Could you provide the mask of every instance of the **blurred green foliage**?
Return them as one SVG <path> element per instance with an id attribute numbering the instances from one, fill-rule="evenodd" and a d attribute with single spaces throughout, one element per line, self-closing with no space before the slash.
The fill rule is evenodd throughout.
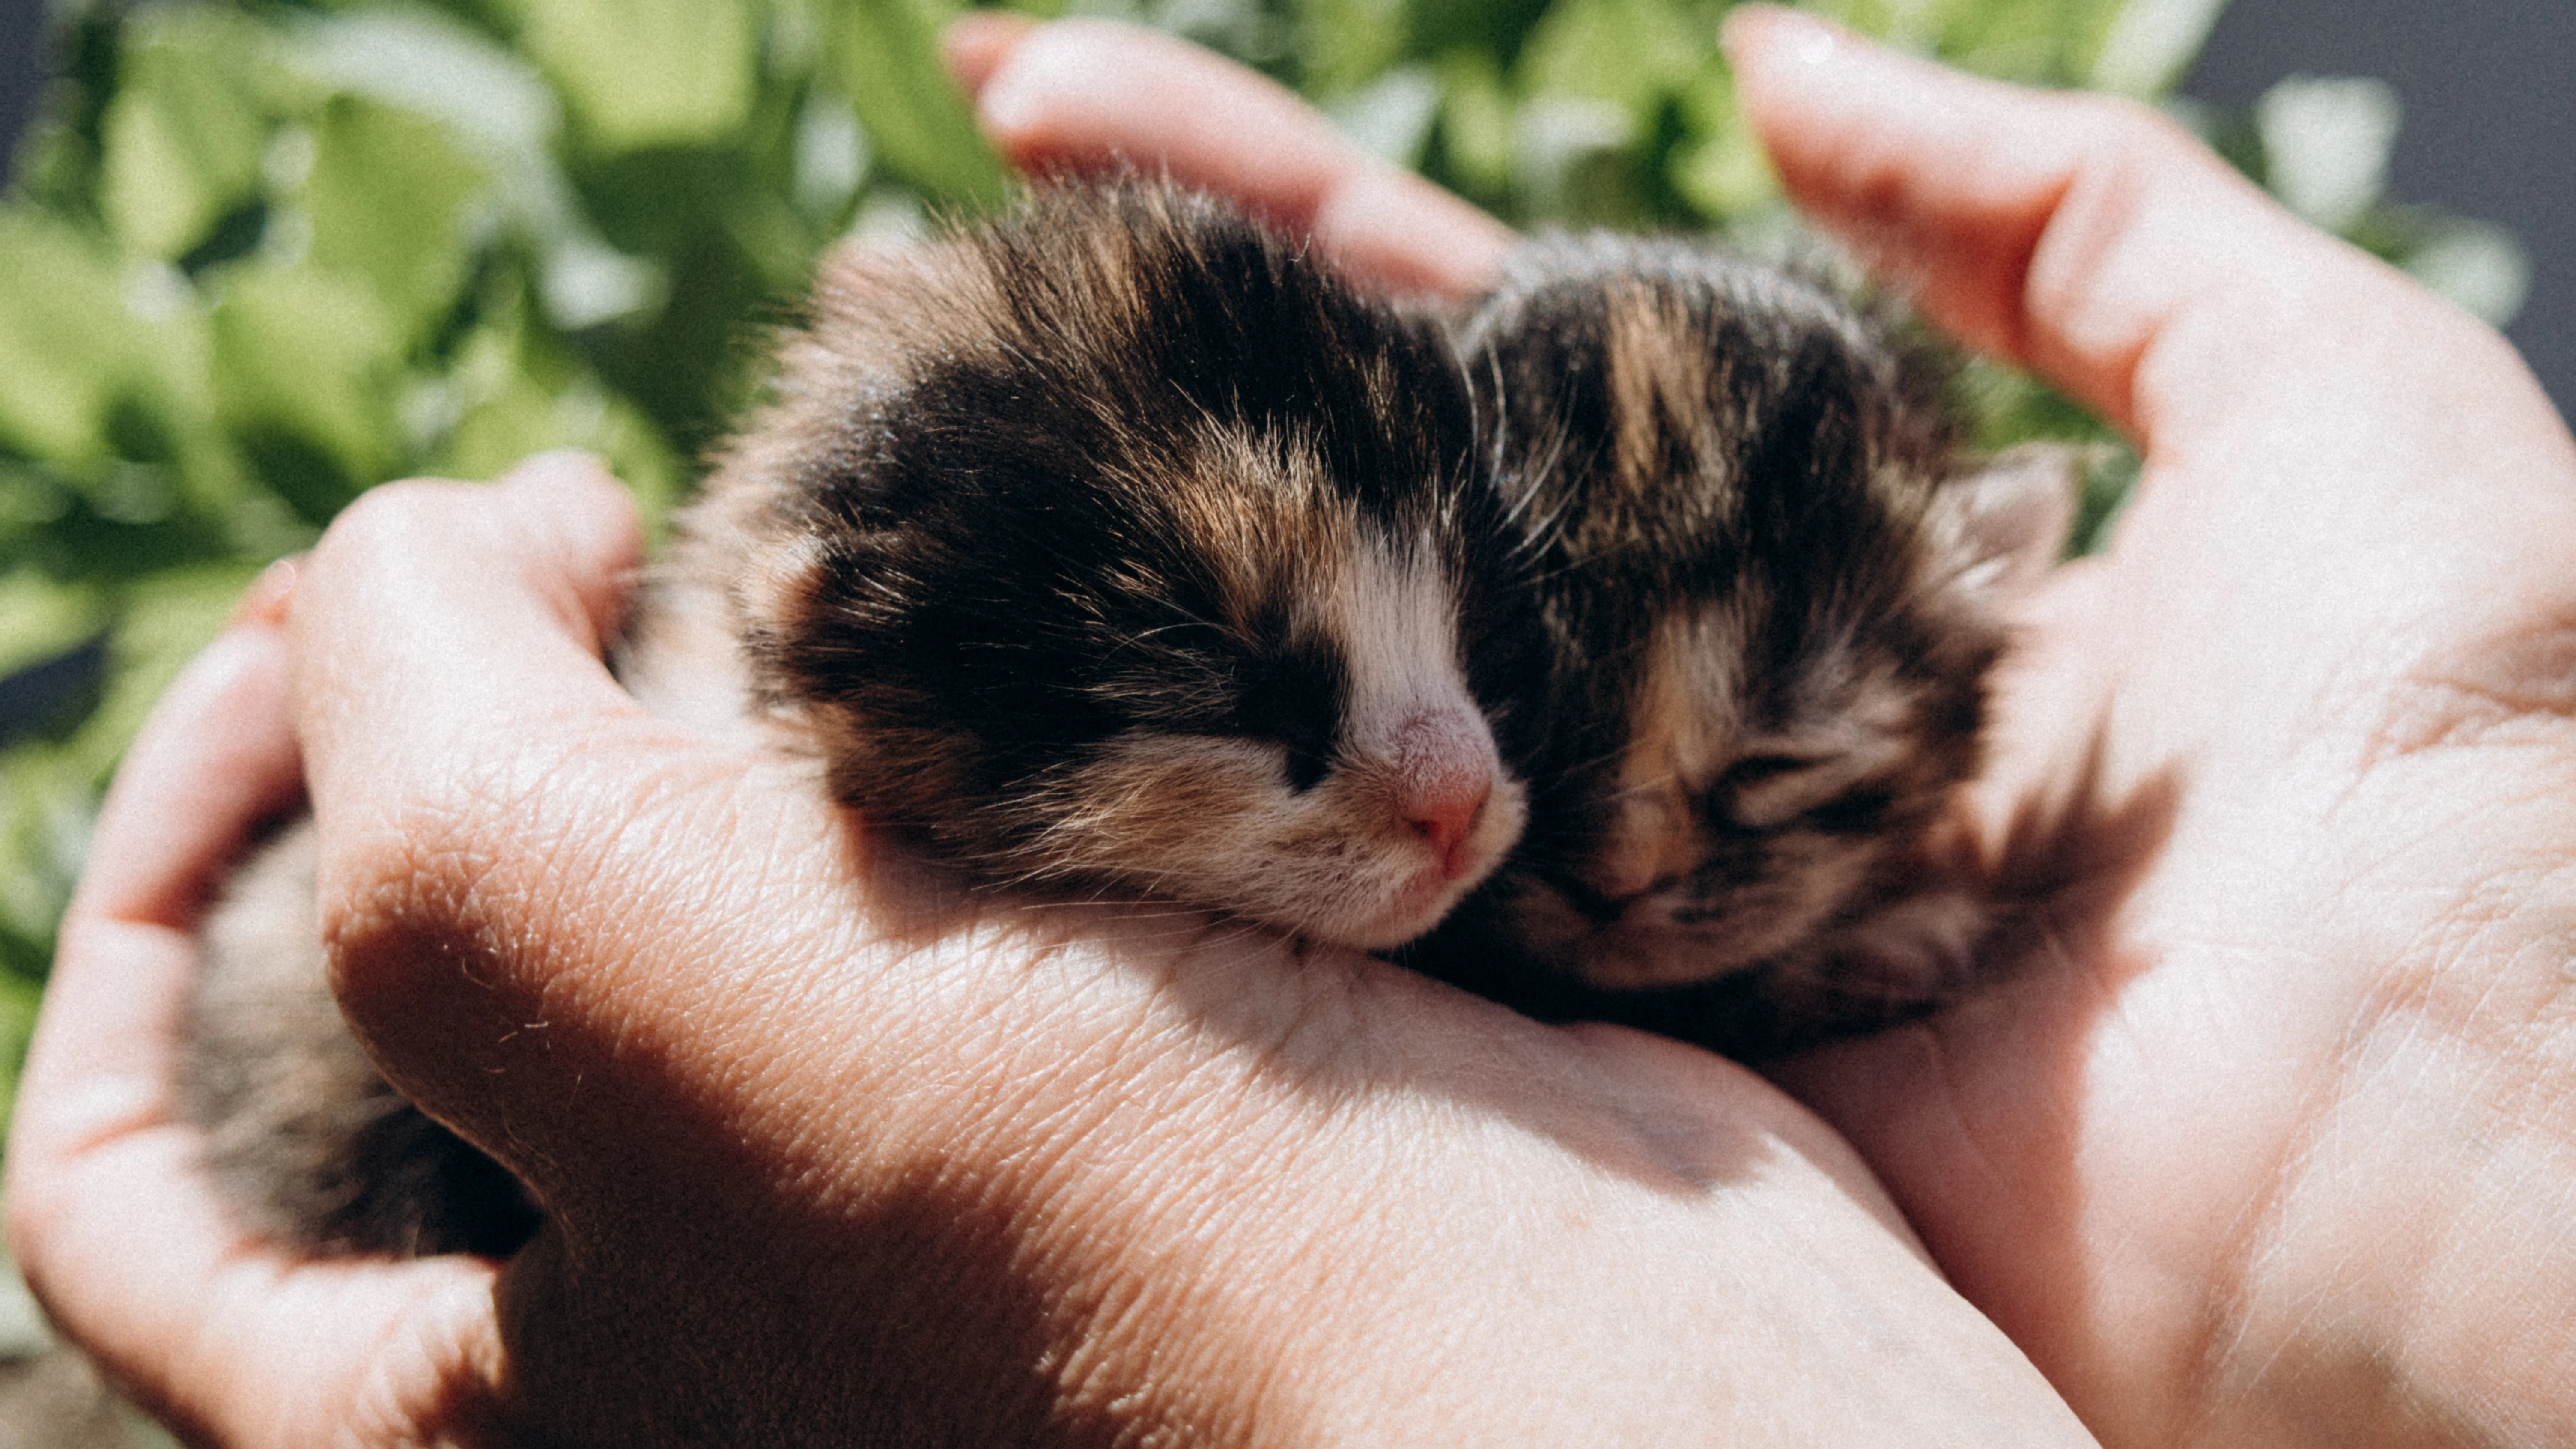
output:
<path id="1" fill-rule="evenodd" d="M 264 562 L 303 545 L 361 487 L 407 473 L 485 477 L 539 448 L 577 445 L 605 454 L 657 519 L 686 485 L 691 463 L 753 389 L 764 328 L 786 315 L 819 249 L 847 230 L 902 236 L 930 212 L 989 205 L 1007 184 L 935 59 L 953 0 L 275 0 L 133 5 L 57 4 L 56 80 L 0 211 L 0 690 L 12 733 L 0 746 L 0 1060 L 15 1062 L 101 788 L 149 703 Z M 1368 145 L 1515 221 L 1720 230 L 1762 245 L 1787 227 L 1772 175 L 1738 115 L 1715 35 L 1729 0 L 1023 0 L 1032 13 L 1114 13 L 1215 46 L 1300 89 Z M 2518 300 L 2517 254 L 2493 231 L 2380 201 L 2394 102 L 2368 82 L 2299 82 L 2247 118 L 2194 118 L 2242 165 L 2312 217 L 2418 269 L 2492 315 Z M 1809 9 L 1999 77 L 2160 98 L 2193 57 L 2221 0 L 1817 0 Z M 2043 434 L 2101 441 L 2097 504 L 2108 506 L 2135 466 L 2096 423 L 2052 394 L 1996 369 L 1969 378 L 1992 443 Z"/>

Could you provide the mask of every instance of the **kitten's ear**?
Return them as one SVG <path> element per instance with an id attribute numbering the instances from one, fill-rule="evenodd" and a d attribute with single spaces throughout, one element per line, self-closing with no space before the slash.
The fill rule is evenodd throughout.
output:
<path id="1" fill-rule="evenodd" d="M 2019 596 L 2040 580 L 2062 555 L 2074 518 L 2088 451 L 2079 445 L 2040 442 L 2020 445 L 1989 458 L 1957 475 L 1935 493 L 1935 523 L 1958 569 L 1961 586 L 2003 602 Z"/>

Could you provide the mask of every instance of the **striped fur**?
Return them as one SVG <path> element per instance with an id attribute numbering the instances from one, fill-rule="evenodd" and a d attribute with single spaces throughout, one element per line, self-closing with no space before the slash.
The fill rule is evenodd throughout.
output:
<path id="1" fill-rule="evenodd" d="M 1965 463 L 1941 365 L 1826 284 L 1684 243 L 1596 236 L 1532 243 L 1458 327 L 1458 346 L 1479 394 L 1495 476 L 1530 536 L 1551 670 L 1522 710 L 1545 724 L 1528 764 L 1534 814 L 1522 847 L 1484 901 L 1417 957 L 1453 978 L 1546 1013 L 1636 1019 L 1739 1050 L 1763 1049 L 1920 1010 L 1958 986 L 1985 919 L 1935 848 L 1958 786 L 1978 768 L 1986 677 L 2006 642 L 2001 607 L 2060 547 L 2070 507 L 2066 470 L 2023 456 L 1988 469 Z"/>

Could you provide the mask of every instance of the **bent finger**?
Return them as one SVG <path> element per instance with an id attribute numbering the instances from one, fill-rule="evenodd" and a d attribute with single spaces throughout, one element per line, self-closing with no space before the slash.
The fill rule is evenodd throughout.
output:
<path id="1" fill-rule="evenodd" d="M 230 630 L 193 661 L 166 693 L 129 751 L 101 815 L 86 870 L 61 929 L 61 946 L 26 1068 L 9 1157 L 12 1210 L 31 1208 L 64 1160 L 109 1137 L 166 1120 L 194 948 L 189 934 L 214 882 L 259 818 L 291 800 L 298 773 L 287 706 L 284 640 L 273 626 Z"/>
<path id="2" fill-rule="evenodd" d="M 2312 391 L 2347 368 L 2357 388 L 2361 373 L 2427 355 L 2449 370 L 2468 360 L 2504 375 L 2518 369 L 2502 343 L 2398 274 L 2289 215 L 2176 124 L 2139 105 L 2107 97 L 2043 92 L 1981 80 L 1890 52 L 1813 18 L 1759 5 L 1731 15 L 1726 37 L 1750 111 L 1794 199 L 1909 287 L 1927 312 L 1959 337 L 2032 368 L 2157 446 L 2182 443 L 2239 404 L 2274 405 L 2280 386 Z"/>
<path id="3" fill-rule="evenodd" d="M 7 1162 L 12 1250 L 51 1316 L 154 1412 L 214 1442 L 258 1442 L 293 1424 L 313 1433 L 357 1419 L 428 1424 L 489 1393 L 490 1266 L 470 1264 L 304 1269 L 248 1241 L 201 1170 L 202 1135 L 176 1117 L 175 1088 L 188 994 L 197 964 L 195 921 L 213 886 L 258 822 L 293 799 L 298 773 L 288 705 L 286 645 L 272 611 L 284 579 L 274 574 L 250 598 L 238 623 L 197 658 L 166 693 L 127 755 L 95 834 L 90 863 L 69 914 L 19 1096 Z"/>
<path id="4" fill-rule="evenodd" d="M 951 61 L 975 97 L 980 122 L 997 147 L 1024 171 L 1096 172 L 1129 163 L 1232 198 L 1291 231 L 1310 236 L 1321 252 L 1359 279 L 1388 290 L 1464 295 L 1492 284 L 1512 237 L 1507 229 L 1457 197 L 1353 145 L 1320 114 L 1277 83 L 1198 47 L 1130 25 L 1077 19 L 1031 28 L 1021 22 L 976 16 L 961 20 L 950 36 Z"/>
<path id="5" fill-rule="evenodd" d="M 585 1112 L 618 1112 L 603 1064 L 641 1039 L 692 1037 L 685 992 L 720 993 L 740 950 L 723 933 L 740 920 L 766 920 L 760 903 L 718 904 L 722 891 L 755 894 L 766 876 L 680 879 L 678 840 L 700 849 L 737 836 L 743 816 L 786 794 L 744 787 L 749 758 L 645 713 L 597 657 L 618 619 L 637 544 L 631 509 L 611 479 L 588 461 L 550 459 L 495 487 L 417 482 L 375 491 L 349 509 L 317 548 L 296 594 L 298 706 L 321 846 L 316 904 L 342 1010 L 386 1078 L 422 1107 L 518 1171 L 546 1196 L 549 1144 L 602 1129 Z M 790 796 L 808 835 L 827 835 L 835 818 L 815 791 Z"/>
<path id="6" fill-rule="evenodd" d="M 492 487 L 416 481 L 377 488 L 343 512 L 305 567 L 292 614 L 300 727 L 318 816 L 329 830 L 337 803 L 375 798 L 371 784 L 419 784 L 388 773 L 435 757 L 420 731 L 464 729 L 486 739 L 525 741 L 564 720 L 633 707 L 605 672 L 600 655 L 622 616 L 624 587 L 640 558 L 641 537 L 625 494 L 595 461 L 568 453 L 533 459 Z M 458 737 L 446 759 L 474 758 Z"/>

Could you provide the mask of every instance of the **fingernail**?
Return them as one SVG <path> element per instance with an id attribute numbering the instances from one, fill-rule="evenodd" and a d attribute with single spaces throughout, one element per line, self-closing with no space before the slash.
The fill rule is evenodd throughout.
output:
<path id="1" fill-rule="evenodd" d="M 1000 143 L 1033 124 L 1037 105 L 1028 76 L 1029 49 L 1023 45 L 987 73 L 981 86 L 975 91 L 974 104 L 978 120 L 986 136 Z"/>
<path id="2" fill-rule="evenodd" d="M 237 603 L 225 626 L 227 630 L 252 625 L 273 626 L 281 622 L 294 594 L 304 555 L 298 554 L 275 560 L 260 573 Z"/>

